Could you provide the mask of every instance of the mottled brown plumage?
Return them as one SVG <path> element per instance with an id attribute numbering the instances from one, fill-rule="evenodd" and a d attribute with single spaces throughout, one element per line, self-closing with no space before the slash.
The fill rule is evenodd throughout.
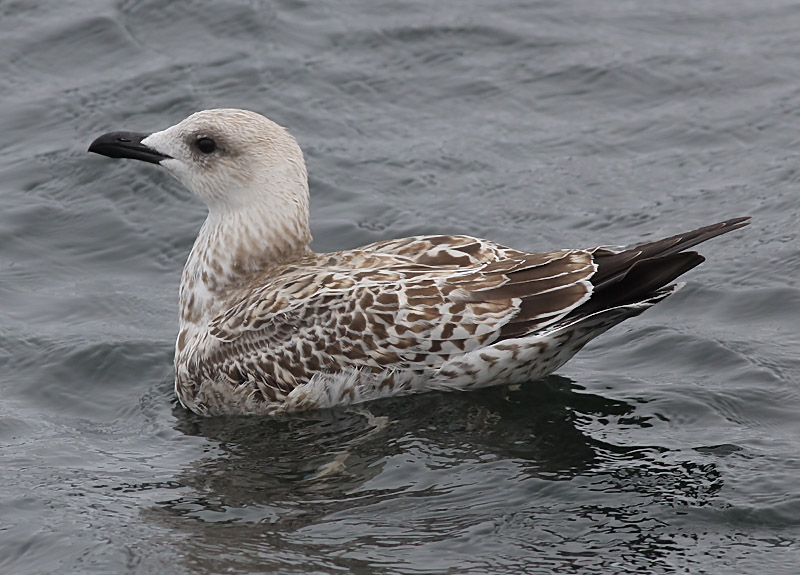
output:
<path id="1" fill-rule="evenodd" d="M 467 389 L 539 378 L 557 369 L 590 339 L 675 292 L 674 279 L 704 260 L 689 247 L 747 224 L 747 218 L 738 218 L 626 250 L 604 248 L 565 250 L 533 254 L 467 236 L 422 236 L 387 241 L 344 252 L 316 254 L 309 249 L 307 182 L 301 150 L 283 129 L 255 113 L 233 110 L 213 110 L 199 113 L 165 131 L 118 143 L 115 133 L 99 138 L 90 149 L 113 157 L 126 156 L 156 162 L 169 169 L 209 205 L 209 213 L 184 270 L 181 288 L 181 322 L 175 357 L 176 391 L 182 404 L 199 413 L 273 413 L 360 402 L 379 397 L 436 389 Z M 199 151 L 198 142 L 205 137 L 217 143 L 211 153 Z"/>

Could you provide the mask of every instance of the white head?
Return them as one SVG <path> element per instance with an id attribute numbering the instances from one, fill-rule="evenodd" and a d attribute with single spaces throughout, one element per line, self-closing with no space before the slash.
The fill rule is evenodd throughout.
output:
<path id="1" fill-rule="evenodd" d="M 88 150 L 112 157 L 132 158 L 159 164 L 168 170 L 190 190 L 205 202 L 211 212 L 269 207 L 279 208 L 279 212 L 292 205 L 307 218 L 308 204 L 307 174 L 302 152 L 294 138 L 282 127 L 257 113 L 235 109 L 213 109 L 195 113 L 179 123 L 162 131 L 149 134 L 126 132 L 113 132 L 97 138 Z"/>
<path id="2" fill-rule="evenodd" d="M 308 220 L 309 201 L 307 175 L 302 152 L 294 138 L 282 127 L 257 113 L 235 109 L 213 109 L 195 113 L 172 127 L 151 134 L 115 132 L 99 136 L 88 150 L 107 156 L 137 159 L 161 165 L 168 170 L 209 207 L 209 218 L 200 238 L 208 251 L 216 241 L 227 241 L 225 248 L 237 252 L 231 258 L 237 262 L 250 262 L 246 267 L 256 266 L 259 260 L 280 259 L 290 254 L 304 252 L 311 241 Z"/>
<path id="3" fill-rule="evenodd" d="M 308 201 L 307 175 L 302 152 L 294 138 L 283 128 L 265 117 L 250 111 L 231 109 L 214 109 L 195 113 L 176 125 L 162 131 L 154 133 L 141 140 L 141 144 L 168 157 L 158 162 L 207 204 L 210 210 L 250 208 L 262 203 L 298 203 L 307 211 Z"/>

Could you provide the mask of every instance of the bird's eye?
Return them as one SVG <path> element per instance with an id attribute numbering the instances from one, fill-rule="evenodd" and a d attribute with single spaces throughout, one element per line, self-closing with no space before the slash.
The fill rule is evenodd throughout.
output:
<path id="1" fill-rule="evenodd" d="M 217 146 L 216 142 L 212 138 L 208 137 L 199 137 L 196 142 L 197 148 L 204 154 L 209 154 L 213 152 Z"/>

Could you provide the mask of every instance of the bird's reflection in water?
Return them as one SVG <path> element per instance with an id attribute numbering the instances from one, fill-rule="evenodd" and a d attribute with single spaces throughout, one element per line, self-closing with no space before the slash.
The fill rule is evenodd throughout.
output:
<path id="1" fill-rule="evenodd" d="M 494 512 L 503 517 L 497 529 L 537 530 L 548 529 L 548 521 L 584 521 L 589 531 L 599 522 L 626 530 L 625 546 L 647 548 L 654 542 L 648 534 L 655 520 L 646 508 L 653 503 L 673 505 L 688 501 L 703 505 L 721 488 L 721 477 L 714 464 L 702 464 L 684 456 L 670 457 L 666 448 L 616 445 L 594 438 L 587 429 L 600 424 L 648 427 L 647 417 L 637 416 L 636 405 L 587 393 L 566 377 L 552 376 L 536 384 L 497 387 L 469 393 L 434 393 L 272 419 L 257 417 L 198 417 L 176 408 L 177 430 L 209 440 L 209 453 L 177 476 L 180 495 L 147 511 L 152 519 L 190 535 L 191 551 L 186 554 L 189 563 L 209 561 L 231 546 L 256 550 L 274 549 L 290 555 L 295 545 L 297 557 L 318 556 L 320 569 L 344 566 L 330 556 L 331 549 L 317 541 L 309 548 L 294 535 L 300 530 L 316 532 L 334 518 L 351 526 L 346 539 L 356 546 L 374 543 L 373 530 L 384 521 L 399 522 L 425 538 L 448 537 L 446 528 L 437 534 L 438 527 L 471 520 L 470 506 L 485 497 L 476 486 L 488 484 L 495 490 Z M 413 521 L 419 510 L 400 521 L 404 509 L 393 507 L 401 499 L 412 497 L 416 504 L 427 501 L 435 519 L 422 527 Z M 504 507 L 503 493 L 521 489 L 530 494 L 530 507 Z M 549 488 L 558 490 L 554 500 L 538 501 Z M 375 511 L 389 505 L 391 520 Z M 275 568 L 289 559 L 274 554 Z M 364 567 L 351 557 L 348 569 Z"/>

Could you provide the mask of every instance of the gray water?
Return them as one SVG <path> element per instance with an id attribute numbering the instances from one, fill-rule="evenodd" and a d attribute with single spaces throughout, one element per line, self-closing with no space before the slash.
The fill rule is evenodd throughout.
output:
<path id="1" fill-rule="evenodd" d="M 82 573 L 731 573 L 795 574 L 800 568 L 800 251 L 797 246 L 800 205 L 800 4 L 783 0 L 469 2 L 465 1 L 319 2 L 20 1 L 0 1 L 0 573 Z M 156 131 L 210 106 L 255 109 L 289 128 L 305 150 L 311 178 L 314 248 L 327 251 L 417 233 L 467 233 L 530 250 L 631 243 L 742 215 L 754 215 L 753 225 L 704 245 L 707 262 L 688 275 L 684 291 L 596 340 L 558 373 L 543 381 L 467 394 L 434 394 L 283 418 L 197 418 L 175 404 L 171 369 L 180 271 L 204 215 L 202 206 L 161 170 L 137 162 L 115 162 L 85 153 L 94 136 L 113 130 Z"/>

